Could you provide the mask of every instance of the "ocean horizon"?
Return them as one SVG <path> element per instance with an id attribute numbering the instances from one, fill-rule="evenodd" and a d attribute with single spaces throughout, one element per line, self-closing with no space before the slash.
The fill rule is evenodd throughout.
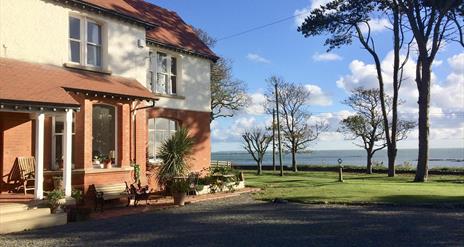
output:
<path id="1" fill-rule="evenodd" d="M 338 165 L 338 159 L 342 159 L 344 165 L 352 165 L 365 166 L 367 158 L 365 150 L 314 150 L 309 152 L 305 152 L 297 154 L 297 165 Z M 429 151 L 429 167 L 464 167 L 464 148 L 436 148 Z M 211 155 L 212 160 L 219 160 L 230 161 L 235 165 L 257 165 L 251 156 L 245 151 L 222 151 L 220 152 L 213 152 Z M 399 149 L 397 154 L 396 165 L 410 164 L 414 166 L 417 165 L 417 149 Z M 375 153 L 373 159 L 373 163 L 382 163 L 386 166 L 388 163 L 387 150 L 385 149 Z M 263 166 L 272 166 L 272 152 L 267 152 L 264 158 Z M 290 153 L 283 153 L 283 163 L 286 167 L 291 165 L 291 157 Z M 278 165 L 278 159 L 276 154 L 276 164 Z"/>

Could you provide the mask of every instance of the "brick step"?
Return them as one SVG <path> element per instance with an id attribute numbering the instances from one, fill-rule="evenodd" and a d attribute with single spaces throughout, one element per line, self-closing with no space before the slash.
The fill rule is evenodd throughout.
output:
<path id="1" fill-rule="evenodd" d="M 12 221 L 5 224 L 2 223 L 0 226 L 0 234 L 4 234 L 9 233 L 21 231 L 28 230 L 43 228 L 61 225 L 67 224 L 67 213 L 59 213 L 57 214 L 51 214 L 30 218 L 19 220 Z M 33 209 L 33 211 L 38 209 Z"/>
<path id="2" fill-rule="evenodd" d="M 9 224 L 9 222 L 11 222 L 26 219 L 33 219 L 38 217 L 45 216 L 50 214 L 50 208 L 36 208 L 38 209 L 34 209 L 16 212 L 12 212 L 4 214 L 2 213 L 0 217 L 0 224 Z"/>

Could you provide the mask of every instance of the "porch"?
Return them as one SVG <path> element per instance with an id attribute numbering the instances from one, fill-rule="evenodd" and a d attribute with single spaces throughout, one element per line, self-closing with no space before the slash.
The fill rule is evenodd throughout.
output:
<path id="1" fill-rule="evenodd" d="M 0 192 L 12 191 L 21 184 L 23 178 L 21 176 L 22 169 L 18 163 L 18 157 L 33 157 L 32 163 L 34 164 L 33 170 L 33 190 L 34 194 L 32 199 L 41 200 L 44 198 L 44 181 L 45 163 L 51 164 L 50 150 L 46 149 L 51 140 L 45 138 L 46 134 L 49 130 L 46 129 L 46 118 L 55 118 L 59 117 L 63 118 L 63 126 L 62 143 L 60 143 L 63 162 L 63 167 L 60 175 L 63 177 L 64 192 L 66 197 L 71 197 L 72 163 L 72 129 L 73 115 L 74 111 L 80 109 L 77 107 L 50 106 L 47 108 L 43 106 L 22 105 L 13 103 L 9 104 L 2 103 L 0 106 L 0 173 L 2 180 L 0 186 Z M 1 196 L 2 199 L 9 198 L 13 201 L 24 200 L 30 196 L 25 193 L 23 198 L 18 195 Z M 25 190 L 25 186 L 32 186 L 25 184 L 22 189 Z M 51 166 L 47 165 L 49 171 Z"/>
<path id="2" fill-rule="evenodd" d="M 146 116 L 143 110 L 136 114 L 137 107 L 150 107 L 157 98 L 137 81 L 120 77 L 85 71 L 31 63 L 10 59 L 0 58 L 0 141 L 0 193 L 4 201 L 27 201 L 32 196 L 32 200 L 42 200 L 45 192 L 54 189 L 50 185 L 53 177 L 62 177 L 64 191 L 67 198 L 71 196 L 73 186 L 85 191 L 93 184 L 102 184 L 128 180 L 131 176 L 131 163 L 138 161 L 141 165 L 146 163 Z M 29 185 L 33 188 L 34 194 L 24 196 L 8 194 L 1 194 L 13 190 L 16 182 L 9 179 L 18 157 L 34 157 L 33 182 Z"/>

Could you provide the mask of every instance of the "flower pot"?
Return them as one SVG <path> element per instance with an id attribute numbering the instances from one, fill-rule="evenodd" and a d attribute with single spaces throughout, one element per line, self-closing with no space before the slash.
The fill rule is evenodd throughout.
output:
<path id="1" fill-rule="evenodd" d="M 107 169 L 112 167 L 112 163 L 111 160 L 108 160 L 104 162 L 104 167 Z"/>
<path id="2" fill-rule="evenodd" d="M 53 177 L 52 180 L 53 178 L 53 183 L 54 189 L 60 190 L 64 189 L 64 185 L 63 178 L 61 177 Z"/>
<path id="3" fill-rule="evenodd" d="M 186 199 L 187 197 L 187 193 L 185 192 L 175 192 L 173 193 L 174 203 L 175 205 L 184 206 L 185 204 Z"/>

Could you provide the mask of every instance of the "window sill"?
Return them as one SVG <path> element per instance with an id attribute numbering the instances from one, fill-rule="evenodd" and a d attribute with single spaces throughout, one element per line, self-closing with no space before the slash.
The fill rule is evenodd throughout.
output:
<path id="1" fill-rule="evenodd" d="M 102 68 L 89 66 L 84 66 L 79 64 L 71 63 L 64 63 L 63 66 L 67 68 L 77 69 L 85 71 L 88 71 L 100 73 L 110 75 L 112 74 L 112 71 L 110 70 L 106 70 Z"/>
<path id="2" fill-rule="evenodd" d="M 90 174 L 99 173 L 103 173 L 120 172 L 125 172 L 133 170 L 133 168 L 129 167 L 113 167 L 109 168 L 90 168 L 85 169 L 85 173 Z"/>
<path id="3" fill-rule="evenodd" d="M 157 93 L 153 93 L 155 96 L 163 98 L 181 99 L 185 99 L 187 97 L 178 95 L 172 94 L 167 94 Z"/>

